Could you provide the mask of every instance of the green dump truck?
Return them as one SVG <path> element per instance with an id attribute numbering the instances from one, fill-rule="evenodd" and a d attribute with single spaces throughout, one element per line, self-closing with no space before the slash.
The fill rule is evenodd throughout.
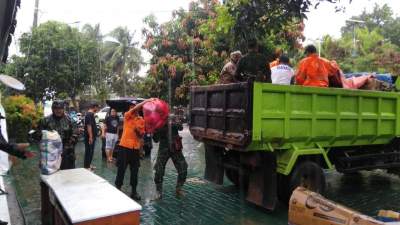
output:
<path id="1" fill-rule="evenodd" d="M 325 188 L 324 169 L 335 169 L 340 172 L 345 173 L 381 168 L 395 170 L 400 167 L 400 149 L 399 145 L 400 127 L 400 93 L 389 92 L 278 85 L 254 82 L 256 83 L 240 83 L 224 85 L 198 86 L 191 88 L 190 111 L 190 131 L 196 140 L 203 142 L 205 146 L 205 178 L 217 184 L 222 184 L 224 175 L 243 190 L 248 201 L 268 209 L 274 209 L 278 199 L 287 203 L 292 192 L 297 186 L 301 185 L 318 192 L 323 192 Z"/>

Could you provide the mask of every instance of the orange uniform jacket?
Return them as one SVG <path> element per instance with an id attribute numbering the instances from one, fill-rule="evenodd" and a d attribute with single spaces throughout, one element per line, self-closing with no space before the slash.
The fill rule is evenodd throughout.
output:
<path id="1" fill-rule="evenodd" d="M 144 127 L 145 127 L 144 119 L 142 117 L 138 116 L 133 111 L 129 111 L 124 114 L 124 116 L 123 133 L 119 145 L 125 148 L 131 149 L 138 150 L 142 147 L 143 144 L 142 139 L 143 134 L 144 136 L 145 131 Z"/>
<path id="2" fill-rule="evenodd" d="M 320 57 L 316 54 L 312 54 L 300 61 L 298 69 L 296 73 L 296 84 L 306 86 L 329 87 L 329 81 L 328 76 L 337 74 L 338 68 L 336 67 L 328 60 Z"/>

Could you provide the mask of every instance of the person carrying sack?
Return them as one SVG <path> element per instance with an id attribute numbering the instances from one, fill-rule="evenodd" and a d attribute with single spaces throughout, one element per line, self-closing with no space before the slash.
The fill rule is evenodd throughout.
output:
<path id="1" fill-rule="evenodd" d="M 131 176 L 130 179 L 130 184 L 132 188 L 131 198 L 137 201 L 141 200 L 141 196 L 137 192 L 138 176 L 138 172 L 140 165 L 140 150 L 143 145 L 143 136 L 145 132 L 145 122 L 143 118 L 139 115 L 139 111 L 141 111 L 144 104 L 148 102 L 155 100 L 153 99 L 149 99 L 137 104 L 137 101 L 129 101 L 129 110 L 124 114 L 123 131 L 121 139 L 118 147 L 117 168 L 118 166 L 117 175 L 115 181 L 115 185 L 117 189 L 121 190 L 123 184 L 125 172 L 128 166 L 130 167 Z"/>
<path id="2" fill-rule="evenodd" d="M 156 189 L 157 193 L 156 199 L 162 199 L 162 189 L 163 177 L 165 172 L 165 168 L 168 161 L 171 158 L 178 173 L 176 188 L 176 196 L 181 197 L 185 195 L 182 189 L 187 177 L 187 171 L 188 165 L 183 154 L 182 136 L 179 136 L 179 131 L 183 130 L 182 124 L 178 121 L 177 121 L 175 116 L 170 115 L 167 123 L 154 134 L 153 139 L 155 142 L 159 142 L 159 148 L 155 165 L 154 167 L 155 173 L 154 181 L 156 185 Z"/>

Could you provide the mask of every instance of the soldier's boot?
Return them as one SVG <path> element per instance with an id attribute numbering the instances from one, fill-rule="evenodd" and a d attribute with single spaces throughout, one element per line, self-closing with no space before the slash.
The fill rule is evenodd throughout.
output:
<path id="1" fill-rule="evenodd" d="M 156 193 L 155 200 L 156 200 L 162 199 L 162 183 L 160 184 L 156 184 Z"/>
<path id="2" fill-rule="evenodd" d="M 183 182 L 182 184 L 178 183 L 176 187 L 176 197 L 184 197 L 185 195 L 185 194 L 182 188 L 183 186 Z"/>

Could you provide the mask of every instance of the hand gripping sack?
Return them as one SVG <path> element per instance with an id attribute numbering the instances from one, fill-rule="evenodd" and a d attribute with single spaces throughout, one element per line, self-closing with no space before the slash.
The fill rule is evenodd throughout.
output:
<path id="1" fill-rule="evenodd" d="M 154 131 L 164 126 L 168 119 L 169 111 L 169 107 L 167 103 L 159 99 L 156 99 L 156 100 L 148 102 L 143 106 L 143 111 L 145 123 L 146 131 L 148 133 L 154 133 Z"/>
<path id="2" fill-rule="evenodd" d="M 60 169 L 61 161 L 61 155 L 63 147 L 61 138 L 57 131 L 53 131 L 43 130 L 42 133 L 42 138 L 40 144 L 40 165 L 41 173 L 45 175 L 49 175 L 56 172 Z"/>

